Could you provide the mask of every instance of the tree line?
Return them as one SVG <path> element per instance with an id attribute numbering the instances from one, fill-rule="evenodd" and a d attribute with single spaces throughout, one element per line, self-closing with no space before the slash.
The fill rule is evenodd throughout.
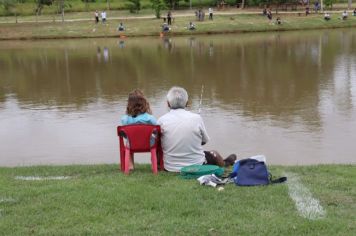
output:
<path id="1" fill-rule="evenodd" d="M 316 1 L 323 1 L 324 5 L 330 8 L 335 3 L 344 2 L 348 2 L 350 8 L 351 6 L 352 0 L 0 0 L 0 8 L 2 11 L 2 15 L 11 15 L 15 16 L 24 14 L 18 9 L 23 9 L 25 7 L 29 8 L 33 7 L 33 12 L 36 16 L 41 15 L 44 8 L 47 7 L 55 8 L 55 13 L 61 14 L 64 19 L 64 11 L 89 11 L 90 5 L 104 4 L 105 8 L 109 10 L 115 10 L 124 9 L 128 10 L 132 13 L 137 13 L 144 8 L 152 8 L 154 11 L 156 16 L 159 17 L 162 10 L 172 9 L 172 10 L 188 8 L 193 6 L 194 8 L 212 6 L 219 6 L 223 1 L 226 5 L 243 7 L 250 6 L 257 6 L 261 7 L 270 5 L 275 6 L 290 4 L 299 5 L 312 4 Z M 76 9 L 71 9 L 73 4 L 77 5 Z"/>

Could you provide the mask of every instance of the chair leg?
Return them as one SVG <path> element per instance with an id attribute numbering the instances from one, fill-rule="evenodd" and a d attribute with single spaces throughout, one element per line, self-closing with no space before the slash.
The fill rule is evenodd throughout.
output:
<path id="1" fill-rule="evenodd" d="M 119 141 L 120 145 L 119 143 L 120 157 L 120 167 L 121 171 L 124 171 L 124 167 L 125 153 L 125 149 L 123 139 L 124 138 L 120 137 Z"/>
<path id="2" fill-rule="evenodd" d="M 122 156 L 120 156 L 120 167 L 121 171 L 124 171 L 124 167 L 125 167 L 124 163 L 125 159 L 125 154 L 124 152 Z"/>
<path id="3" fill-rule="evenodd" d="M 125 152 L 124 168 L 124 172 L 125 174 L 129 174 L 129 166 L 130 154 L 130 150 L 128 149 L 126 149 Z"/>
<path id="4" fill-rule="evenodd" d="M 154 174 L 157 174 L 158 172 L 157 164 L 157 160 L 156 149 L 151 149 L 151 156 L 152 170 Z"/>
<path id="5" fill-rule="evenodd" d="M 162 171 L 164 170 L 164 166 L 163 153 L 162 149 L 159 147 L 157 149 L 157 157 L 159 162 L 160 170 Z"/>
<path id="6" fill-rule="evenodd" d="M 135 164 L 134 159 L 134 153 L 132 152 L 131 151 L 130 156 L 132 164 L 133 169 L 134 167 L 134 162 Z"/>

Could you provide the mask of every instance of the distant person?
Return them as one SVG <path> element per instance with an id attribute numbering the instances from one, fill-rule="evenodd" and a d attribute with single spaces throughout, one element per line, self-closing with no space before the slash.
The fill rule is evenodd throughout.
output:
<path id="1" fill-rule="evenodd" d="M 319 0 L 318 2 L 317 0 L 314 4 L 314 9 L 315 13 L 319 13 L 318 12 L 320 8 Z"/>
<path id="2" fill-rule="evenodd" d="M 197 9 L 199 10 L 197 11 L 196 12 L 197 21 L 200 21 L 201 19 L 201 9 Z"/>
<path id="3" fill-rule="evenodd" d="M 329 13 L 325 12 L 324 16 L 324 20 L 329 21 L 331 18 Z"/>
<path id="4" fill-rule="evenodd" d="M 202 9 L 201 11 L 200 20 L 203 21 L 204 21 L 205 17 L 205 13 Z"/>
<path id="5" fill-rule="evenodd" d="M 276 20 L 276 24 L 280 25 L 281 24 L 282 24 L 281 18 L 279 17 L 277 17 Z"/>
<path id="6" fill-rule="evenodd" d="M 168 11 L 167 16 L 167 21 L 168 25 L 171 25 L 172 23 L 172 15 L 171 11 Z"/>
<path id="7" fill-rule="evenodd" d="M 106 16 L 107 18 L 106 11 L 102 11 L 101 14 L 102 23 L 105 23 L 106 21 Z"/>
<path id="8" fill-rule="evenodd" d="M 273 16 L 272 18 L 272 13 L 270 9 L 269 9 L 267 13 L 267 17 L 271 23 Z"/>
<path id="9" fill-rule="evenodd" d="M 157 121 L 153 115 L 152 117 L 152 113 L 150 107 L 150 106 L 144 95 L 142 91 L 136 89 L 129 93 L 129 94 L 127 102 L 126 113 L 122 118 L 121 116 L 121 124 L 123 125 L 138 124 L 147 124 L 156 125 Z M 131 155 L 129 162 L 129 169 L 132 170 L 134 169 L 133 164 L 133 159 Z M 151 139 L 151 144 L 155 143 L 154 142 L 154 138 Z"/>
<path id="10" fill-rule="evenodd" d="M 208 10 L 209 16 L 209 20 L 213 20 L 213 9 L 210 7 Z"/>
<path id="11" fill-rule="evenodd" d="M 344 12 L 342 14 L 342 20 L 346 20 L 348 18 L 348 14 L 346 10 L 344 10 Z"/>
<path id="12" fill-rule="evenodd" d="M 356 7 L 353 12 L 353 16 L 356 16 Z"/>
<path id="13" fill-rule="evenodd" d="M 195 30 L 196 28 L 195 24 L 193 22 L 189 22 L 188 29 L 191 30 Z"/>
<path id="14" fill-rule="evenodd" d="M 102 11 L 100 14 L 102 23 L 105 23 L 106 21 L 106 11 Z"/>
<path id="15" fill-rule="evenodd" d="M 204 21 L 205 13 L 202 9 L 198 9 L 200 10 L 196 11 L 196 16 L 198 21 Z"/>
<path id="16" fill-rule="evenodd" d="M 119 33 L 120 32 L 125 31 L 125 28 L 122 22 L 120 22 L 118 28 Z"/>
<path id="17" fill-rule="evenodd" d="M 264 17 L 265 16 L 267 15 L 267 10 L 268 9 L 264 8 L 262 13 Z"/>
<path id="18" fill-rule="evenodd" d="M 162 28 L 162 32 L 165 33 L 170 31 L 170 28 L 167 23 L 163 23 Z"/>
<path id="19" fill-rule="evenodd" d="M 98 23 L 99 21 L 99 14 L 97 10 L 96 10 L 94 14 L 95 18 L 95 23 Z"/>
<path id="20" fill-rule="evenodd" d="M 308 16 L 310 14 L 310 10 L 309 6 L 306 6 L 305 11 L 306 16 Z"/>

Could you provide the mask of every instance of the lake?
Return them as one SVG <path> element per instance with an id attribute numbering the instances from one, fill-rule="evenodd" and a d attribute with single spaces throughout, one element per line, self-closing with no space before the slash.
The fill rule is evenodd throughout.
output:
<path id="1" fill-rule="evenodd" d="M 241 158 L 264 153 L 269 164 L 292 165 L 343 163 L 356 163 L 356 32 L 353 28 L 336 30 L 270 33 L 236 34 L 205 36 L 162 38 L 154 37 L 115 39 L 52 40 L 44 41 L 0 41 L 0 166 L 23 166 L 30 165 L 119 163 L 118 145 L 116 127 L 125 111 L 128 93 L 135 88 L 142 89 L 150 102 L 154 117 L 160 117 L 168 111 L 165 96 L 170 87 L 177 85 L 186 88 L 190 97 L 189 110 L 196 112 L 200 111 L 211 139 L 205 148 L 217 150 L 224 156 L 235 152 Z M 143 155 L 138 161 L 145 162 L 150 160 Z M 202 93 L 202 102 L 199 106 Z"/>

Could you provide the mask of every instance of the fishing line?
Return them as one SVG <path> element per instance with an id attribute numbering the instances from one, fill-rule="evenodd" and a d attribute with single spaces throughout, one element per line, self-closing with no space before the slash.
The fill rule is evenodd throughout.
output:
<path id="1" fill-rule="evenodd" d="M 201 109 L 202 101 L 204 90 L 204 85 L 202 84 L 200 97 L 199 106 L 198 112 L 200 115 Z"/>

